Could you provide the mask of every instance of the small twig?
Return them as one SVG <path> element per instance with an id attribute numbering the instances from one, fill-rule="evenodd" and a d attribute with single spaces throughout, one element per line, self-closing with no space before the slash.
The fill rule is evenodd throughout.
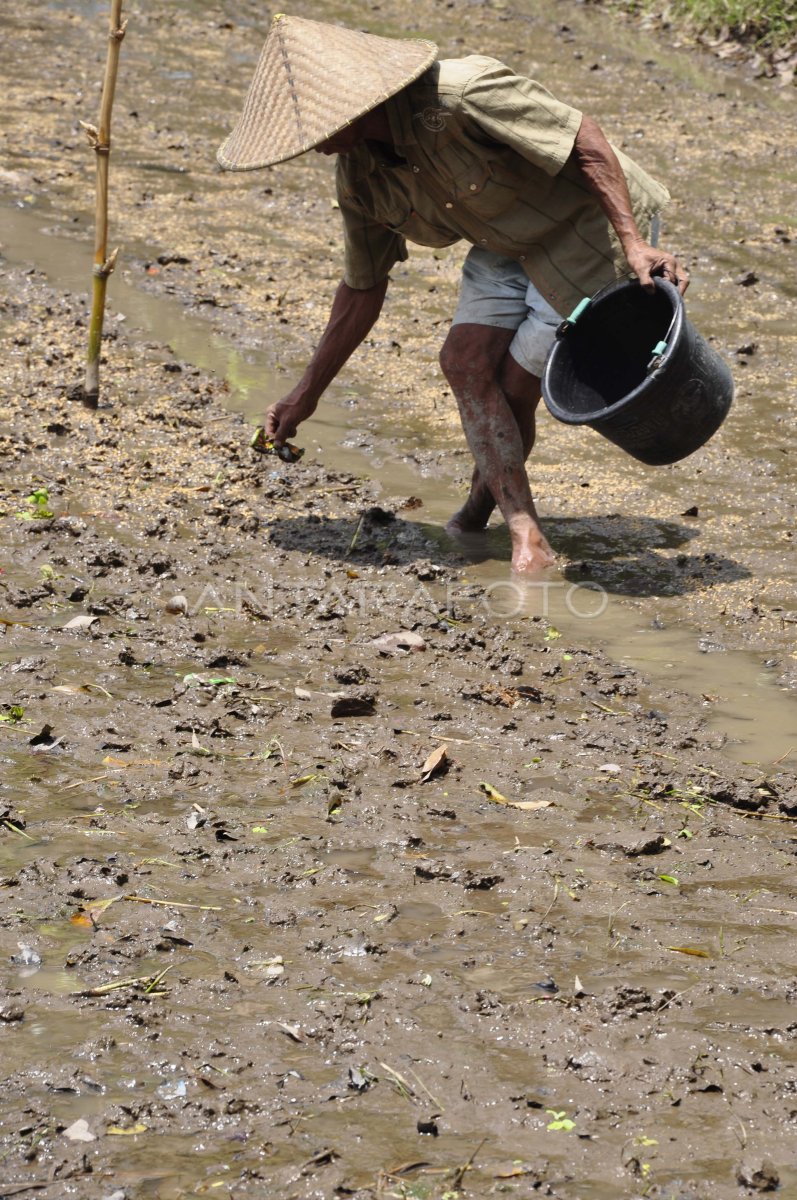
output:
<path id="1" fill-rule="evenodd" d="M 152 905 L 154 906 L 173 907 L 192 909 L 203 911 L 223 911 L 223 906 L 206 905 L 168 900 L 153 899 L 130 894 L 122 897 L 124 900 Z"/>
<path id="2" fill-rule="evenodd" d="M 438 1099 L 432 1094 L 418 1074 L 412 1069 L 410 1069 L 410 1073 L 412 1073 L 420 1086 L 427 1095 L 434 1105 L 441 1113 L 445 1111 L 444 1107 Z"/>
<path id="3" fill-rule="evenodd" d="M 541 924 L 547 917 L 553 908 L 558 898 L 560 879 L 556 876 L 554 886 L 554 894 L 551 902 L 548 908 L 540 918 L 538 924 Z"/>
<path id="4" fill-rule="evenodd" d="M 387 1072 L 393 1085 L 400 1094 L 409 1101 L 413 1099 L 415 1094 L 412 1085 L 397 1071 L 384 1062 L 380 1062 L 380 1066 Z"/>
<path id="5" fill-rule="evenodd" d="M 90 778 L 86 780 L 81 780 L 65 785 L 61 790 L 69 790 L 95 782 L 102 781 L 110 778 L 110 775 L 106 773 L 102 775 Z M 114 781 L 114 787 L 118 781 Z"/>
<path id="6" fill-rule="evenodd" d="M 739 1138 L 741 1149 L 744 1150 L 747 1144 L 747 1136 L 745 1126 L 737 1114 L 732 1111 L 732 1115 L 740 1127 L 741 1135 Z"/>
<path id="7" fill-rule="evenodd" d="M 633 902 L 629 900 L 626 901 L 611 913 L 610 913 L 607 931 L 607 935 L 609 942 L 614 936 L 614 920 L 621 913 L 623 909 Z"/>
<path id="8" fill-rule="evenodd" d="M 6 818 L 0 820 L 0 824 L 10 831 L 34 843 L 36 839 L 30 835 L 21 827 L 12 821 Z"/>
<path id="9" fill-rule="evenodd" d="M 791 816 L 783 814 L 774 814 L 751 812 L 735 808 L 730 810 L 736 814 L 747 819 L 792 822 L 797 821 L 797 816 Z"/>
<path id="10" fill-rule="evenodd" d="M 610 715 L 631 715 L 627 710 L 616 710 L 591 699 L 590 702 L 593 706 Z"/>
<path id="11" fill-rule="evenodd" d="M 322 494 L 350 491 L 355 491 L 362 490 L 363 484 L 350 484 L 331 487 L 317 487 L 313 489 Z"/>
<path id="12" fill-rule="evenodd" d="M 153 977 L 150 983 L 145 988 L 145 994 L 151 994 L 166 974 L 172 968 L 173 964 L 168 964 L 163 970 Z"/>
<path id="13" fill-rule="evenodd" d="M 47 1182 L 37 1182 L 9 1187 L 5 1186 L 2 1194 L 3 1200 L 10 1200 L 10 1198 L 22 1194 L 28 1191 L 43 1190 L 48 1188 L 61 1181 L 54 1180 Z"/>
<path id="14" fill-rule="evenodd" d="M 447 737 L 435 733 L 431 735 L 433 741 L 445 743 L 450 743 L 470 745 L 480 743 L 488 747 L 495 747 L 496 743 L 484 742 L 481 738 L 467 739 L 457 738 L 449 736 Z M 393 732 L 398 735 L 411 736 L 417 739 L 427 741 L 430 735 L 426 733 L 421 733 L 408 729 L 394 729 Z"/>
<path id="15" fill-rule="evenodd" d="M 156 986 L 160 983 L 166 973 L 170 970 L 174 964 L 170 964 L 157 974 L 131 978 L 72 992 L 71 996 L 88 997 L 99 997 L 109 994 L 114 991 L 145 984 L 145 994 L 151 994 Z"/>
<path id="16" fill-rule="evenodd" d="M 655 1011 L 655 1015 L 657 1016 L 687 993 L 693 990 L 699 986 L 707 986 L 704 984 L 700 985 L 700 981 L 693 984 L 672 996 L 659 1006 Z"/>
<path id="17" fill-rule="evenodd" d="M 451 1188 L 455 1192 L 459 1190 L 466 1172 L 471 1168 L 477 1155 L 488 1139 L 485 1136 L 470 1156 L 468 1160 L 458 1168 L 456 1170 L 452 1179 Z"/>
<path id="18" fill-rule="evenodd" d="M 360 517 L 353 536 L 349 545 L 348 552 L 352 553 L 355 548 L 365 519 L 365 514 L 363 513 Z"/>

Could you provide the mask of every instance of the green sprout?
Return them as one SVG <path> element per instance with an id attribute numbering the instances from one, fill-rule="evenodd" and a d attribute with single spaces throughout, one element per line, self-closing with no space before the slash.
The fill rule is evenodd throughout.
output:
<path id="1" fill-rule="evenodd" d="M 559 1111 L 549 1109 L 545 1109 L 546 1113 L 554 1118 L 546 1127 L 548 1131 L 560 1131 L 569 1132 L 576 1128 L 576 1123 L 571 1119 L 567 1117 L 565 1110 Z"/>
<path id="2" fill-rule="evenodd" d="M 0 722 L 6 722 L 12 724 L 16 724 L 20 722 L 24 719 L 24 707 L 17 705 L 8 705 L 4 713 L 0 714 Z"/>
<path id="3" fill-rule="evenodd" d="M 50 502 L 49 493 L 47 487 L 38 487 L 25 499 L 29 509 L 15 513 L 17 517 L 24 520 L 48 519 L 54 517 L 54 512 L 49 508 Z"/>

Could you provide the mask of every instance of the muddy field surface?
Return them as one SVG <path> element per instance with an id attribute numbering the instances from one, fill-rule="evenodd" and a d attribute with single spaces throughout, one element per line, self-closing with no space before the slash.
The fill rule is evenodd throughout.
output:
<path id="1" fill-rule="evenodd" d="M 454 299 L 460 253 L 419 252 L 396 274 L 386 314 L 301 442 L 307 453 L 296 466 L 257 456 L 248 446 L 254 415 L 289 385 L 321 329 L 339 268 L 328 164 L 311 159 L 248 178 L 221 177 L 212 165 L 268 22 L 255 4 L 133 5 L 119 86 L 114 188 L 122 263 L 111 284 L 102 406 L 94 413 L 66 399 L 84 356 L 86 294 L 63 281 L 66 246 L 89 247 L 91 180 L 77 119 L 93 120 L 104 49 L 102 5 L 37 3 L 0 19 L 10 121 L 3 129 L 0 410 L 3 558 L 0 576 L 0 1047 L 0 1195 L 171 1200 L 189 1196 L 388 1197 L 733 1198 L 767 1192 L 797 1196 L 797 1080 L 795 679 L 793 424 L 797 413 L 793 99 L 588 9 L 459 4 L 368 9 L 373 31 L 427 33 L 450 55 L 485 49 L 516 63 L 601 117 L 614 137 L 667 179 L 676 198 L 669 224 L 693 276 L 689 313 L 734 367 L 738 396 L 732 418 L 707 448 L 680 466 L 653 473 L 592 438 L 544 422 L 532 475 L 561 565 L 548 579 L 559 600 L 512 584 L 501 525 L 476 548 L 455 547 L 440 530 L 467 478 L 467 457 L 434 357 Z M 139 325 L 115 312 L 114 284 L 152 299 L 154 318 Z M 172 309 L 218 349 L 186 353 L 164 325 Z M 623 646 L 639 629 L 666 640 L 648 671 Z M 363 9 L 344 3 L 322 14 L 364 24 Z M 609 605 L 600 623 L 581 616 L 604 593 Z"/>

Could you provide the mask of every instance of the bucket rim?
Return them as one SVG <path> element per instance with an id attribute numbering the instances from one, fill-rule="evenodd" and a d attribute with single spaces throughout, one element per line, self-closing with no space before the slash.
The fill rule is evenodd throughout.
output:
<path id="1" fill-rule="evenodd" d="M 558 350 L 566 344 L 564 336 L 555 342 L 546 360 L 542 381 L 542 395 L 548 411 L 559 421 L 571 425 L 589 425 L 593 427 L 610 420 L 625 408 L 664 370 L 674 353 L 681 336 L 686 319 L 683 297 L 674 283 L 654 275 L 653 281 L 656 288 L 664 292 L 673 304 L 673 313 L 666 350 L 662 353 L 660 363 L 638 386 L 608 407 L 592 413 L 575 413 L 562 407 L 551 397 L 548 382 L 552 365 Z M 594 310 L 621 291 L 643 286 L 637 278 L 619 280 L 605 288 L 591 302 L 583 319 L 587 319 L 590 310 Z"/>

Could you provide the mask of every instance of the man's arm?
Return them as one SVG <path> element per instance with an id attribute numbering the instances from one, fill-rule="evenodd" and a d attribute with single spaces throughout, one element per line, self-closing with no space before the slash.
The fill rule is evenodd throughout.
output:
<path id="1" fill-rule="evenodd" d="M 650 245 L 642 238 L 635 220 L 626 180 L 617 157 L 598 124 L 591 118 L 584 115 L 572 148 L 577 162 L 589 186 L 616 232 L 629 265 L 647 290 L 654 290 L 652 275 L 660 275 L 675 283 L 682 295 L 688 286 L 688 272 L 677 263 L 673 255 Z"/>
<path id="2" fill-rule="evenodd" d="M 374 325 L 381 311 L 389 280 L 385 278 L 373 287 L 361 290 L 353 289 L 344 282 L 339 285 L 333 303 L 328 323 L 310 362 L 302 378 L 292 391 L 267 410 L 265 425 L 266 435 L 280 445 L 287 439 L 296 435 L 298 425 L 314 413 L 322 394 Z"/>

